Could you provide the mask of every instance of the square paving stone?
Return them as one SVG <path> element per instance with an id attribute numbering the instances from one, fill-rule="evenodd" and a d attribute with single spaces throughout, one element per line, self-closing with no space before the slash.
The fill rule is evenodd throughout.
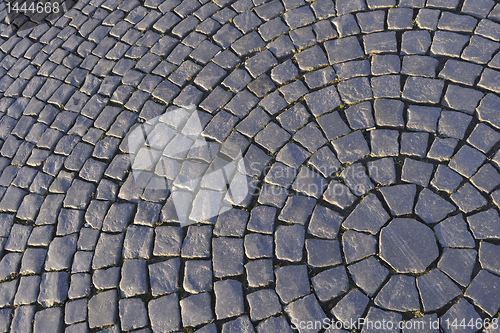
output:
<path id="1" fill-rule="evenodd" d="M 362 32 L 365 33 L 369 33 L 376 32 L 384 30 L 385 16 L 385 12 L 381 10 L 376 10 L 378 11 L 357 13 L 356 17 L 358 21 Z"/>
<path id="2" fill-rule="evenodd" d="M 336 2 L 336 7 L 337 13 L 339 16 L 345 14 L 358 11 L 365 11 L 367 8 L 364 0 L 355 0 L 351 1 L 347 0 L 340 0 Z"/>
<path id="3" fill-rule="evenodd" d="M 310 114 L 303 105 L 302 103 L 297 103 L 292 107 L 285 111 L 279 114 L 277 118 L 283 128 L 290 132 L 295 132 L 304 125 L 306 124 L 310 117 Z M 263 114 L 264 119 L 268 120 L 267 115 Z"/>
<path id="4" fill-rule="evenodd" d="M 342 266 L 340 266 L 335 268 L 329 269 L 318 274 L 311 279 L 312 284 L 314 288 L 315 292 L 318 297 L 320 301 L 325 302 L 340 296 L 344 294 L 348 291 L 349 287 L 349 283 L 345 268 Z"/>
<path id="5" fill-rule="evenodd" d="M 344 111 L 350 126 L 353 129 L 363 129 L 372 128 L 374 125 L 373 113 L 373 109 L 371 103 L 367 101 L 367 102 L 358 103 L 350 107 Z"/>
<path id="6" fill-rule="evenodd" d="M 419 130 L 429 132 L 435 132 L 436 130 L 437 122 L 441 114 L 441 110 L 440 108 L 420 106 L 411 106 L 408 110 L 408 123 L 405 125 L 409 128 L 415 130 Z"/>
<path id="7" fill-rule="evenodd" d="M 313 166 L 319 173 L 325 177 L 331 177 L 337 172 L 340 167 L 340 163 L 332 151 L 330 147 L 324 147 L 317 150 L 309 160 L 309 164 Z"/>
<path id="8" fill-rule="evenodd" d="M 244 241 L 245 252 L 246 256 L 250 259 L 268 258 L 272 258 L 273 254 L 273 240 L 272 236 L 252 233 L 246 235 Z"/>
<path id="9" fill-rule="evenodd" d="M 210 291 L 212 287 L 212 268 L 210 260 L 190 260 L 185 262 L 185 268 L 184 275 L 183 288 L 187 291 L 194 294 L 199 293 L 205 291 Z"/>
<path id="10" fill-rule="evenodd" d="M 484 153 L 487 153 L 500 139 L 500 134 L 494 130 L 489 126 L 483 123 L 476 124 L 476 126 L 470 136 L 468 137 L 467 142 Z"/>
<path id="11" fill-rule="evenodd" d="M 391 215 L 404 215 L 413 213 L 414 200 L 416 193 L 416 185 L 395 185 L 397 186 L 384 187 L 380 189 L 380 193 L 381 192 L 390 209 Z"/>
<path id="12" fill-rule="evenodd" d="M 321 197 L 327 184 L 327 180 L 307 167 L 302 166 L 292 186 L 293 189 L 300 192 L 317 199 Z"/>
<path id="13" fill-rule="evenodd" d="M 222 237 L 212 239 L 213 267 L 215 277 L 220 277 L 241 275 L 243 272 L 243 239 L 234 239 Z"/>
<path id="14" fill-rule="evenodd" d="M 316 36 L 316 40 L 319 42 L 323 42 L 323 41 L 337 37 L 338 37 L 338 34 L 332 26 L 332 24 L 327 20 L 320 20 L 313 25 L 313 30 Z"/>
<path id="15" fill-rule="evenodd" d="M 411 311 L 410 308 L 414 311 L 420 307 L 418 294 L 415 282 L 415 278 L 403 275 L 394 275 L 382 289 L 375 299 L 377 305 L 387 309 L 401 311 Z M 393 294 L 395 289 L 401 292 Z"/>
<path id="16" fill-rule="evenodd" d="M 370 151 L 361 131 L 358 130 L 343 137 L 334 140 L 332 144 L 334 148 L 337 153 L 338 159 L 343 163 L 351 163 L 356 161 L 360 159 L 370 153 Z"/>
<path id="17" fill-rule="evenodd" d="M 368 169 L 370 177 L 376 182 L 383 185 L 387 185 L 395 183 L 396 175 L 395 166 L 393 158 L 383 158 L 377 160 L 368 162 Z"/>
<path id="18" fill-rule="evenodd" d="M 374 98 L 399 98 L 401 91 L 401 77 L 398 75 L 383 75 L 385 76 L 373 77 L 371 80 L 372 89 Z"/>
<path id="19" fill-rule="evenodd" d="M 401 101 L 396 100 L 384 99 L 378 99 L 374 101 L 375 117 L 376 124 L 380 126 L 399 127 L 404 127 L 403 113 L 404 105 Z"/>
<path id="20" fill-rule="evenodd" d="M 292 41 L 292 42 L 298 50 L 302 50 L 314 44 L 316 40 L 311 26 L 306 26 L 308 27 L 303 27 L 289 32 L 289 35 Z"/>
<path id="21" fill-rule="evenodd" d="M 434 58 L 426 56 L 414 55 L 409 56 L 403 56 L 403 62 L 402 69 L 401 73 L 407 75 L 428 77 L 432 78 L 436 77 L 436 71 L 439 64 L 438 60 Z"/>
<path id="22" fill-rule="evenodd" d="M 317 45 L 308 49 L 296 54 L 295 57 L 299 66 L 302 71 L 310 71 L 315 69 L 315 68 L 324 66 L 328 64 L 328 61 L 322 49 Z"/>
<path id="23" fill-rule="evenodd" d="M 465 60 L 480 64 L 484 64 L 488 63 L 491 59 L 494 53 L 497 49 L 499 45 L 498 43 L 492 41 L 482 37 L 475 35 L 472 36 L 469 44 L 464 50 L 462 57 Z"/>
<path id="24" fill-rule="evenodd" d="M 276 208 L 272 207 L 264 206 L 257 206 L 251 210 L 250 220 L 248 222 L 247 228 L 252 231 L 257 232 L 268 234 L 272 233 L 274 229 L 274 222 L 276 214 Z M 242 232 L 241 236 L 244 234 Z"/>
<path id="25" fill-rule="evenodd" d="M 490 192 L 500 184 L 500 175 L 496 169 L 490 164 L 485 164 L 471 179 L 472 183 L 479 189 L 486 192 Z"/>
<path id="26" fill-rule="evenodd" d="M 304 78 L 306 83 L 308 87 L 312 89 L 320 87 L 334 82 L 336 79 L 335 71 L 334 71 L 331 66 L 325 68 L 317 70 L 311 73 L 307 73 Z"/>
<path id="27" fill-rule="evenodd" d="M 227 279 L 229 280 L 216 281 L 214 285 L 214 290 L 216 299 L 215 302 L 215 313 L 218 320 L 222 319 L 229 318 L 240 315 L 244 312 L 243 296 L 242 287 L 241 283 L 235 280 Z"/>
<path id="28" fill-rule="evenodd" d="M 271 70 L 271 79 L 279 84 L 282 84 L 287 82 L 296 78 L 298 74 L 298 70 L 290 59 L 278 65 Z"/>
<path id="29" fill-rule="evenodd" d="M 395 74 L 400 72 L 401 67 L 400 58 L 396 55 L 373 55 L 371 63 L 371 74 L 376 75 Z"/>
<path id="30" fill-rule="evenodd" d="M 356 163 L 349 166 L 341 172 L 340 176 L 344 181 L 347 186 L 351 189 L 351 192 L 358 196 L 364 195 L 374 187 L 374 186 L 367 175 L 364 167 L 360 163 Z"/>
<path id="31" fill-rule="evenodd" d="M 394 130 L 374 130 L 370 131 L 371 145 L 371 154 L 378 157 L 393 156 L 398 155 L 399 149 L 398 136 L 399 138 L 399 132 Z"/>
<path id="32" fill-rule="evenodd" d="M 465 45 L 469 41 L 469 37 L 461 35 L 457 33 L 444 31 L 436 31 L 431 47 L 431 54 L 438 56 L 459 57 Z"/>
<path id="33" fill-rule="evenodd" d="M 307 262 L 312 267 L 327 267 L 337 265 L 341 263 L 342 259 L 339 246 L 339 242 L 336 240 L 329 240 L 311 239 L 306 240 Z"/>
<path id="34" fill-rule="evenodd" d="M 276 91 L 272 93 L 267 95 L 264 99 L 263 98 L 259 104 L 259 105 L 270 114 L 273 115 L 277 113 L 287 107 L 287 103 L 283 97 L 281 97 L 280 92 Z"/>
<path id="35" fill-rule="evenodd" d="M 295 29 L 309 24 L 315 21 L 315 17 L 309 7 L 303 6 L 292 10 L 286 13 L 285 13 L 284 17 L 285 21 L 290 28 L 291 29 Z"/>
<path id="36" fill-rule="evenodd" d="M 400 153 L 403 154 L 420 157 L 422 158 L 426 155 L 429 138 L 429 134 L 420 132 L 405 132 L 401 134 L 401 144 Z"/>
<path id="37" fill-rule="evenodd" d="M 274 281 L 273 265 L 271 259 L 262 259 L 250 261 L 245 265 L 248 285 L 251 287 L 257 287 L 266 286 Z"/>
<path id="38" fill-rule="evenodd" d="M 263 289 L 252 293 L 247 295 L 247 300 L 249 304 L 250 310 L 250 316 L 253 321 L 261 320 L 281 312 L 282 308 L 279 302 L 278 296 L 274 290 L 267 289 Z"/>
<path id="39" fill-rule="evenodd" d="M 440 319 L 444 332 L 448 333 L 452 332 L 452 326 L 445 323 L 447 322 L 452 323 L 456 319 L 458 323 L 458 321 L 463 319 L 468 322 L 469 321 L 481 320 L 473 305 L 469 303 L 469 301 L 464 298 L 462 298 L 449 309 Z M 474 329 L 465 329 L 464 332 L 473 332 Z"/>
<path id="40" fill-rule="evenodd" d="M 152 328 L 155 331 L 177 331 L 180 327 L 180 316 L 179 303 L 177 294 L 171 294 L 173 295 L 168 295 L 149 301 L 148 306 L 148 313 Z"/>
<path id="41" fill-rule="evenodd" d="M 260 333 L 269 333 L 276 332 L 291 333 L 292 331 L 289 324 L 288 323 L 284 318 L 280 317 L 271 317 L 261 322 L 257 325 L 257 331 Z"/>
<path id="42" fill-rule="evenodd" d="M 478 84 L 479 87 L 484 88 L 497 93 L 500 93 L 500 86 L 498 83 L 498 81 L 500 77 L 500 72 L 492 69 L 486 68 L 483 72 L 481 79 Z"/>
<path id="43" fill-rule="evenodd" d="M 436 137 L 426 157 L 442 161 L 449 160 L 453 154 L 457 143 L 456 139 L 450 138 L 442 138 Z"/>
<path id="44" fill-rule="evenodd" d="M 213 316 L 211 308 L 211 298 L 210 294 L 206 293 L 201 293 L 203 294 L 189 296 L 185 298 L 180 301 L 181 311 L 182 320 L 183 326 L 197 326 L 203 324 L 208 323 L 213 320 Z"/>
<path id="45" fill-rule="evenodd" d="M 377 32 L 372 34 L 364 35 L 363 38 L 365 53 L 368 54 L 393 53 L 397 52 L 397 47 L 396 36 L 395 32 Z"/>
<path id="46" fill-rule="evenodd" d="M 407 99 L 413 102 L 422 103 L 430 103 L 434 104 L 439 102 L 441 98 L 442 91 L 444 87 L 444 82 L 427 78 L 415 77 L 409 77 L 406 81 L 402 96 L 405 99 Z"/>
<path id="47" fill-rule="evenodd" d="M 432 311 L 442 307 L 443 306 L 461 293 L 460 289 L 443 273 L 439 269 L 434 269 L 417 278 L 417 284 L 422 301 L 423 307 L 425 311 Z"/>
<path id="48" fill-rule="evenodd" d="M 310 221 L 308 228 L 308 233 L 312 235 L 320 238 L 333 239 L 337 238 L 337 235 L 340 228 L 342 218 L 340 214 L 328 208 L 323 206 L 317 205 L 314 210 L 312 215 Z"/>
<path id="49" fill-rule="evenodd" d="M 480 74 L 483 69 L 480 65 L 474 64 L 467 62 L 459 61 L 451 59 L 446 62 L 444 67 L 439 74 L 439 77 L 455 82 L 471 86 L 473 85 L 476 79 Z"/>
<path id="50" fill-rule="evenodd" d="M 263 74 L 253 81 L 247 85 L 248 89 L 249 90 L 258 97 L 264 97 L 268 93 L 275 89 L 275 85 L 273 82 L 267 75 Z M 258 103 L 256 99 L 254 104 Z"/>
<path id="51" fill-rule="evenodd" d="M 333 85 L 332 86 L 326 87 L 320 90 L 310 93 L 305 96 L 305 100 L 313 115 L 318 116 L 330 111 L 334 109 L 340 105 L 340 99 L 337 91 Z"/>
<path id="52" fill-rule="evenodd" d="M 439 165 L 437 170 L 431 182 L 431 184 L 439 190 L 444 191 L 451 193 L 455 191 L 459 185 L 464 179 L 457 173 L 444 165 Z"/>
<path id="53" fill-rule="evenodd" d="M 283 260 L 294 262 L 298 262 L 302 260 L 303 252 L 305 231 L 303 226 L 297 225 L 282 225 L 277 228 L 275 234 L 275 254 L 278 259 Z"/>
<path id="54" fill-rule="evenodd" d="M 286 35 L 282 35 L 268 45 L 268 49 L 278 58 L 282 58 L 292 54 L 295 50 L 295 48 L 292 42 L 288 36 Z"/>
<path id="55" fill-rule="evenodd" d="M 403 166 L 401 180 L 412 183 L 425 187 L 428 185 L 434 168 L 432 164 L 415 160 L 414 159 L 406 158 Z"/>
<path id="56" fill-rule="evenodd" d="M 449 163 L 449 167 L 462 175 L 466 177 L 470 177 L 477 171 L 484 161 L 486 157 L 482 153 L 475 149 L 465 144 L 453 157 Z"/>
<path id="57" fill-rule="evenodd" d="M 276 282 L 276 291 L 282 302 L 286 304 L 302 296 L 310 294 L 310 285 L 307 273 L 307 267 L 304 265 L 291 265 L 289 266 L 280 267 L 275 270 Z"/>
<path id="58" fill-rule="evenodd" d="M 331 21 L 333 23 L 341 38 L 348 36 L 355 35 L 360 33 L 360 29 L 356 21 L 355 17 L 351 14 L 346 14 L 348 15 L 344 15 L 333 18 Z"/>
<path id="59" fill-rule="evenodd" d="M 352 230 L 347 230 L 342 237 L 342 245 L 343 251 L 345 258 L 347 264 L 363 259 L 372 255 L 377 252 L 377 240 L 371 235 L 354 231 Z"/>
<path id="60" fill-rule="evenodd" d="M 210 257 L 210 241 L 212 234 L 212 226 L 206 226 L 198 225 L 196 226 L 189 226 L 181 248 L 181 256 L 187 258 L 206 258 Z"/>
<path id="61" fill-rule="evenodd" d="M 495 113 L 498 108 L 500 102 L 500 98 L 495 95 L 490 93 L 482 100 L 477 110 L 480 120 L 488 123 L 492 125 L 497 128 L 500 128 L 500 123 L 497 118 Z"/>
<path id="62" fill-rule="evenodd" d="M 225 236 L 242 237 L 248 220 L 249 214 L 244 211 L 236 209 L 232 209 L 220 215 L 217 220 L 215 226 L 213 233 L 218 236 Z"/>
<path id="63" fill-rule="evenodd" d="M 349 80 L 343 81 L 338 84 L 338 88 L 343 101 L 348 104 L 353 104 L 365 100 L 373 98 L 372 91 L 368 79 L 363 77 L 364 78 L 354 78 Z"/>
<path id="64" fill-rule="evenodd" d="M 406 55 L 416 54 L 421 55 L 425 55 L 429 48 L 431 44 L 431 37 L 429 32 L 424 30 L 425 31 L 408 31 L 403 33 L 402 38 L 402 53 Z"/>
<path id="65" fill-rule="evenodd" d="M 464 114 L 460 112 L 450 111 L 443 111 L 440 118 L 438 126 L 438 130 L 441 134 L 458 139 L 462 139 L 464 136 L 470 122 L 471 122 L 472 118 L 471 116 Z"/>
<path id="66" fill-rule="evenodd" d="M 328 139 L 333 140 L 338 138 L 350 132 L 349 127 L 345 123 L 338 112 L 333 112 L 326 115 L 317 118 L 317 121 Z"/>
<path id="67" fill-rule="evenodd" d="M 175 258 L 153 264 L 148 265 L 149 277 L 149 281 L 151 289 L 152 295 L 155 296 L 161 295 L 169 293 L 173 293 L 177 291 L 179 287 L 179 276 L 180 262 L 178 258 Z"/>
<path id="68" fill-rule="evenodd" d="M 313 295 L 309 295 L 288 305 L 285 310 L 288 314 L 291 319 L 292 317 L 292 322 L 318 322 L 327 317 L 321 308 L 315 296 Z"/>
<path id="69" fill-rule="evenodd" d="M 452 201 L 460 208 L 460 210 L 466 213 L 469 213 L 487 204 L 487 200 L 482 196 L 478 190 L 473 187 L 470 183 L 467 183 L 459 189 L 454 193 L 451 196 Z"/>
<path id="70" fill-rule="evenodd" d="M 359 58 L 365 55 L 364 54 L 358 41 L 356 37 L 348 37 L 330 41 L 326 41 L 324 44 L 328 57 L 330 64 L 334 64 L 351 60 Z"/>

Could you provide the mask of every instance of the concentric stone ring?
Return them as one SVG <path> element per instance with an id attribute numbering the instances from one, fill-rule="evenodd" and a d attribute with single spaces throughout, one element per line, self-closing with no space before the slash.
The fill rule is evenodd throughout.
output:
<path id="1" fill-rule="evenodd" d="M 496 0 L 198 0 L 81 0 L 59 18 L 32 26 L 8 25 L 6 4 L 1 5 L 0 48 L 0 332 L 332 332 L 336 330 L 363 332 L 497 332 L 500 303 L 500 152 L 500 3 Z M 184 126 L 175 115 L 189 109 L 196 114 L 196 127 Z M 212 173 L 231 169 L 214 182 L 203 178 L 207 167 Z M 178 129 L 184 137 L 166 134 Z M 228 164 L 237 160 L 237 170 Z"/>

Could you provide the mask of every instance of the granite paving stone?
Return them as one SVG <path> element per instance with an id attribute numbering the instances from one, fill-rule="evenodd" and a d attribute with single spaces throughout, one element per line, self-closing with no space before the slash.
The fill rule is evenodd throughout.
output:
<path id="1" fill-rule="evenodd" d="M 500 5 L 491 0 L 322 0 L 311 2 L 300 0 L 165 0 L 127 1 L 95 0 L 77 3 L 56 20 L 27 17 L 0 26 L 0 288 L 4 291 L 0 307 L 0 332 L 175 331 L 218 332 L 320 332 L 320 328 L 295 325 L 298 321 L 346 320 L 437 321 L 444 333 L 476 330 L 451 328 L 445 320 L 473 320 L 496 315 L 500 304 L 494 294 L 500 272 L 498 261 L 500 182 L 499 126 Z M 212 158 L 193 152 L 172 156 L 175 142 L 157 153 L 150 137 L 141 151 L 159 159 L 137 178 L 130 157 L 139 150 L 132 133 L 148 135 L 157 118 L 175 125 L 165 112 L 191 105 L 198 109 L 200 141 L 221 149 L 218 160 L 243 162 L 231 184 L 250 191 L 244 196 L 216 194 L 225 199 L 216 216 L 190 216 L 198 222 L 183 228 L 172 194 L 183 178 L 193 178 L 183 190 L 206 192 L 207 181 L 196 180 L 192 159 L 211 164 Z M 168 187 L 155 188 L 158 178 Z M 363 333 L 377 331 L 363 326 Z"/>

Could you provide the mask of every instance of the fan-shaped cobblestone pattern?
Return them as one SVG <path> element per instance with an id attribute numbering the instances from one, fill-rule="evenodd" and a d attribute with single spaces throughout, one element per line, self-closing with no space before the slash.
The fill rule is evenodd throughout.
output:
<path id="1" fill-rule="evenodd" d="M 445 326 L 455 319 L 475 322 L 498 316 L 500 293 L 499 143 L 500 139 L 500 2 L 491 0 L 320 0 L 312 2 L 301 0 L 201 0 L 95 0 L 79 2 L 57 21 L 15 31 L 4 23 L 0 25 L 0 255 L 0 332 L 120 332 L 289 332 L 297 325 L 300 332 L 317 332 L 321 330 L 296 324 L 316 320 L 440 320 L 443 332 L 474 331 L 482 329 Z M 222 143 L 228 157 L 241 149 L 248 163 L 248 180 L 255 192 L 244 204 L 211 220 L 180 228 L 167 192 L 154 190 L 132 178 L 126 136 L 136 125 L 174 108 L 197 104 L 206 137 Z M 4 2 L 0 17 L 7 18 Z"/>

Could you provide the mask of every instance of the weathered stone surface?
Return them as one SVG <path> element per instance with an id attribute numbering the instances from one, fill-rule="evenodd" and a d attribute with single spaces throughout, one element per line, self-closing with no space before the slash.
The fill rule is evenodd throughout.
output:
<path id="1" fill-rule="evenodd" d="M 499 310 L 500 306 L 499 292 L 500 278 L 497 276 L 490 273 L 485 270 L 481 270 L 474 278 L 468 287 L 465 293 L 465 296 L 473 300 L 474 304 L 479 307 L 488 314 L 492 316 Z"/>
<path id="2" fill-rule="evenodd" d="M 298 322 L 303 321 L 303 322 L 319 320 L 320 321 L 327 317 L 326 316 L 320 306 L 315 296 L 313 295 L 309 295 L 301 299 L 295 301 L 286 306 L 285 310 L 289 315 L 292 319 Z M 316 329 L 317 330 L 309 330 L 307 331 L 314 332 L 320 331 Z"/>
<path id="3" fill-rule="evenodd" d="M 338 320 L 350 322 L 352 320 L 356 321 L 356 318 L 360 318 L 364 312 L 367 306 L 369 301 L 368 297 L 363 294 L 359 289 L 355 288 L 346 295 L 333 307 L 332 312 Z"/>
<path id="4" fill-rule="evenodd" d="M 214 285 L 214 289 L 216 300 L 215 309 L 215 313 L 218 319 L 228 318 L 240 315 L 244 312 L 242 289 L 241 283 L 237 281 L 228 279 L 223 281 L 217 281 Z"/>
<path id="5" fill-rule="evenodd" d="M 148 306 L 148 313 L 152 328 L 155 331 L 175 331 L 179 329 L 180 323 L 180 316 L 179 303 L 177 294 L 171 294 L 149 301 Z"/>
<path id="6" fill-rule="evenodd" d="M 375 299 L 375 304 L 388 310 L 403 311 L 415 311 L 420 309 L 419 296 L 418 294 L 414 277 L 403 275 L 394 275 L 381 290 Z"/>
<path id="7" fill-rule="evenodd" d="M 349 281 L 345 269 L 342 265 L 338 267 L 332 268 L 322 272 L 313 277 L 311 280 L 315 292 L 317 296 L 320 301 L 325 302 L 342 295 L 348 291 L 349 287 Z"/>
<path id="8" fill-rule="evenodd" d="M 452 299 L 461 294 L 461 290 L 443 273 L 439 269 L 434 269 L 417 278 L 417 284 L 422 301 L 423 307 L 425 311 L 432 311 L 440 308 L 452 300 Z"/>
<path id="9" fill-rule="evenodd" d="M 385 223 L 389 220 L 389 216 L 378 199 L 373 193 L 364 198 L 352 212 L 343 222 L 343 227 L 363 232 L 369 232 L 375 235 Z"/>
<path id="10" fill-rule="evenodd" d="M 355 284 L 369 295 L 367 296 L 373 296 L 380 287 L 385 280 L 389 273 L 389 271 L 383 266 L 380 263 L 375 257 L 372 256 L 368 258 L 357 263 L 352 264 L 348 268 L 351 275 Z"/>
<path id="11" fill-rule="evenodd" d="M 387 262 L 397 271 L 401 273 L 413 273 L 424 272 L 427 268 L 439 255 L 439 251 L 432 230 L 423 224 L 413 219 L 403 219 L 399 218 L 393 220 L 389 225 L 383 228 L 380 234 L 380 256 Z"/>

